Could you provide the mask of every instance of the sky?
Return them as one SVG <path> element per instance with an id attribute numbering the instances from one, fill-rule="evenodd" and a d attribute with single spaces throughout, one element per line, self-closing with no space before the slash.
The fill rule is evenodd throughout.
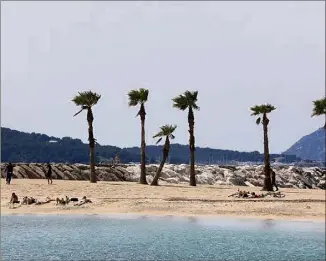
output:
<path id="1" fill-rule="evenodd" d="M 175 143 L 188 144 L 187 113 L 173 108 L 171 99 L 187 90 L 198 90 L 198 103 L 200 110 L 195 112 L 195 133 L 197 146 L 244 151 L 263 151 L 263 127 L 255 125 L 255 118 L 250 115 L 250 107 L 257 104 L 271 103 L 277 108 L 270 116 L 269 133 L 271 153 L 279 153 L 287 149 L 300 138 L 316 130 L 324 124 L 324 117 L 311 118 L 312 101 L 325 96 L 325 1 L 272 1 L 242 2 L 230 1 L 186 2 L 168 1 L 130 2 L 124 1 L 112 2 L 61 1 L 49 2 L 1 1 L 1 126 L 27 132 L 44 133 L 51 136 L 60 137 L 70 136 L 87 142 L 87 129 L 86 112 L 73 117 L 78 110 L 71 100 L 79 91 L 92 90 L 102 95 L 98 104 L 94 106 L 94 136 L 100 144 L 127 147 L 140 145 L 140 119 L 135 117 L 138 109 L 128 107 L 127 92 L 132 89 L 149 88 L 149 99 L 147 103 L 146 134 L 147 145 L 156 144 L 152 137 L 164 124 L 177 124 Z"/>

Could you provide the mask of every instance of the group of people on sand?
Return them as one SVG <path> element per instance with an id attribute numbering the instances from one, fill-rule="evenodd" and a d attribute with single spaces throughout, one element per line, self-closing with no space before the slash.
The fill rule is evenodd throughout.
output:
<path id="1" fill-rule="evenodd" d="M 10 161 L 7 166 L 6 166 L 4 171 L 6 174 L 6 184 L 9 185 L 10 185 L 13 173 L 14 166 Z M 48 164 L 47 162 L 47 168 L 45 176 L 48 182 L 48 184 L 53 184 L 52 175 L 52 167 L 49 162 Z"/>
<path id="2" fill-rule="evenodd" d="M 79 202 L 78 198 L 68 198 L 66 195 L 65 199 L 61 198 L 62 199 L 56 198 L 56 205 L 68 205 L 70 201 L 71 202 L 78 202 L 73 205 L 75 206 L 79 206 L 83 205 L 87 203 L 92 203 L 92 201 L 85 196 L 83 196 L 82 200 Z"/>
<path id="3" fill-rule="evenodd" d="M 92 203 L 92 201 L 84 196 L 80 202 L 77 198 L 68 198 L 66 195 L 65 199 L 63 198 L 59 199 L 61 198 L 52 199 L 48 197 L 43 201 L 30 197 L 25 196 L 22 201 L 23 202 L 19 201 L 18 196 L 13 192 L 9 203 L 13 205 L 13 204 L 30 205 L 34 204 L 36 205 L 40 205 L 49 203 L 52 201 L 56 201 L 56 205 L 68 205 L 70 201 L 71 202 L 78 202 L 73 205 L 75 206 L 79 206 L 83 205 L 87 203 Z M 6 185 L 10 185 L 13 173 L 13 170 L 15 166 L 10 162 L 9 162 L 4 171 L 6 172 Z M 48 182 L 48 184 L 53 184 L 52 175 L 52 167 L 49 162 L 48 164 L 47 162 L 47 167 L 46 174 L 45 176 Z"/>
<path id="4" fill-rule="evenodd" d="M 271 195 L 270 193 L 264 194 L 256 194 L 255 192 L 251 192 L 243 190 L 244 191 L 237 189 L 239 190 L 235 193 L 231 195 L 229 195 L 229 197 L 246 198 L 263 198 L 267 196 Z M 274 188 L 275 186 L 276 190 L 274 191 L 278 191 L 278 187 L 276 183 L 275 171 L 271 169 L 272 170 L 270 170 L 272 187 Z M 273 193 L 272 195 L 275 197 L 283 197 L 284 195 L 279 192 L 277 193 Z"/>
<path id="5" fill-rule="evenodd" d="M 238 192 L 235 196 L 239 198 L 263 198 L 266 196 L 262 193 L 263 194 L 256 194 L 255 192 L 251 192 L 250 194 L 250 192 L 238 190 Z"/>
<path id="6" fill-rule="evenodd" d="M 49 198 L 51 197 L 45 197 L 47 198 L 43 201 L 41 201 L 32 197 L 29 197 L 25 196 L 22 201 L 23 202 L 20 202 L 17 195 L 13 192 L 9 203 L 12 204 L 17 204 L 21 203 L 21 205 L 30 205 L 34 204 L 36 205 L 40 205 L 44 204 L 49 203 L 52 201 L 56 201 L 56 205 L 68 205 L 70 201 L 71 202 L 78 202 L 73 205 L 75 206 L 79 206 L 83 205 L 87 203 L 92 203 L 92 201 L 85 196 L 84 196 L 80 202 L 77 201 L 79 201 L 78 198 L 68 198 L 66 195 L 65 199 L 61 198 L 61 199 L 57 197 L 56 200 Z"/>
<path id="7" fill-rule="evenodd" d="M 268 196 L 271 196 L 281 198 L 285 197 L 285 195 L 280 192 L 272 192 L 257 194 L 254 192 L 244 191 L 237 189 L 239 190 L 235 193 L 228 196 L 230 197 L 243 198 L 264 198 Z"/>
<path id="8" fill-rule="evenodd" d="M 46 198 L 45 201 L 41 201 L 32 197 L 29 197 L 25 196 L 22 201 L 23 202 L 20 202 L 17 195 L 13 192 L 9 203 L 13 204 L 17 204 L 21 203 L 23 205 L 29 205 L 33 204 L 38 205 L 49 203 L 49 202 L 54 201 L 49 197 Z"/>

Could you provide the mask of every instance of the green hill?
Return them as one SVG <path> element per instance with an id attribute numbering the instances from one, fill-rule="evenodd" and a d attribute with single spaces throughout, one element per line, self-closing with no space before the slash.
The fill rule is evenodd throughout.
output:
<path id="1" fill-rule="evenodd" d="M 1 127 L 1 158 L 2 162 L 52 162 L 85 163 L 89 163 L 89 156 L 88 145 L 84 143 L 79 139 L 75 139 L 68 137 L 58 138 L 48 136 L 44 134 L 34 133 L 27 133 L 7 128 Z M 204 164 L 213 163 L 220 163 L 234 161 L 249 162 L 263 162 L 263 155 L 257 151 L 251 152 L 244 152 L 196 147 L 196 162 Z M 140 158 L 140 147 L 125 148 L 121 148 L 113 146 L 97 144 L 95 150 L 97 162 L 110 159 L 114 157 L 117 152 L 122 163 L 135 162 L 139 162 Z M 174 164 L 189 163 L 189 152 L 188 145 L 172 144 L 170 153 L 169 162 Z M 159 160 L 162 154 L 162 146 L 146 146 L 147 162 L 154 163 Z M 284 161 L 288 162 L 292 162 L 300 160 L 295 156 L 289 155 L 285 157 Z M 277 154 L 272 154 L 271 160 L 281 156 Z"/>

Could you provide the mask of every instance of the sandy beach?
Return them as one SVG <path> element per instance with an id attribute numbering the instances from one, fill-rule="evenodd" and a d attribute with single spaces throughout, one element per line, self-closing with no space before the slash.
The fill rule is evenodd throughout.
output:
<path id="1" fill-rule="evenodd" d="M 48 185 L 45 179 L 15 179 L 10 186 L 5 184 L 5 180 L 1 179 L 1 215 L 14 214 L 121 214 L 128 213 L 132 214 L 194 216 L 200 215 L 211 216 L 226 216 L 264 218 L 296 220 L 325 220 L 325 190 L 291 189 L 280 189 L 285 194 L 285 198 L 243 199 L 227 197 L 236 192 L 238 187 L 200 185 L 196 187 L 191 187 L 187 184 L 170 185 L 162 185 L 158 187 L 146 186 L 130 182 L 99 182 L 95 184 L 85 181 L 54 180 L 53 185 Z M 40 200 L 44 200 L 48 196 L 52 198 L 68 196 L 81 198 L 85 195 L 94 202 L 78 207 L 71 203 L 67 206 L 56 206 L 55 201 L 44 205 L 24 205 L 11 208 L 8 203 L 12 192 L 16 193 L 21 201 L 24 196 L 31 196 Z M 240 187 L 240 189 L 252 192 L 261 193 L 260 188 Z"/>

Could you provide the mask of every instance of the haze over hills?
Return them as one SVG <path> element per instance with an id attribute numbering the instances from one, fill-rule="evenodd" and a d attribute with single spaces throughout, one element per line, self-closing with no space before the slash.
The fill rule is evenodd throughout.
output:
<path id="1" fill-rule="evenodd" d="M 287 150 L 283 153 L 285 154 L 294 155 L 301 158 L 301 159 L 310 160 L 325 161 L 325 128 L 321 128 L 308 135 L 304 136 Z"/>
<path id="2" fill-rule="evenodd" d="M 44 134 L 32 133 L 27 133 L 7 128 L 1 127 L 1 158 L 2 162 L 50 162 L 85 163 L 89 163 L 89 159 L 88 144 L 83 143 L 80 139 L 74 139 L 70 137 L 57 138 L 48 136 Z M 197 164 L 229 163 L 232 161 L 247 162 L 263 162 L 263 155 L 257 151 L 249 152 L 244 152 L 196 147 L 196 160 Z M 140 156 L 140 147 L 125 148 L 121 148 L 113 146 L 96 144 L 95 152 L 96 158 L 96 162 L 102 162 L 112 158 L 118 153 L 121 163 L 135 162 L 139 162 Z M 189 163 L 189 152 L 188 145 L 175 144 L 171 144 L 169 162 L 174 164 Z M 162 153 L 162 146 L 151 145 L 146 147 L 146 153 L 147 161 L 154 164 L 160 160 Z M 301 160 L 293 155 L 289 155 L 271 154 L 271 161 L 282 156 L 284 162 L 293 162 Z"/>

